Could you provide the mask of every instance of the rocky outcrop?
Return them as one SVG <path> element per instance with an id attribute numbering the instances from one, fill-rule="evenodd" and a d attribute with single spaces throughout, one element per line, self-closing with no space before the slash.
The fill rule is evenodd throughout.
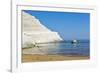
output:
<path id="1" fill-rule="evenodd" d="M 22 33 L 23 31 L 22 38 L 23 36 L 22 41 L 23 39 L 22 43 L 22 47 L 24 47 L 22 48 L 30 46 L 31 44 L 40 43 L 54 42 L 57 41 L 62 41 L 62 39 L 57 32 L 52 31 L 40 23 L 40 21 L 35 17 L 23 11 L 22 14 Z"/>

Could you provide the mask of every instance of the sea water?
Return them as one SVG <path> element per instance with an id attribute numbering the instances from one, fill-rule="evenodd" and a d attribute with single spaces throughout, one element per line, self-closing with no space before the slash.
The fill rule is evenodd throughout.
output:
<path id="1" fill-rule="evenodd" d="M 90 52 L 90 44 L 89 40 L 79 40 L 78 43 L 71 43 L 71 41 L 67 41 L 66 43 L 66 41 L 53 43 L 44 43 L 40 44 L 41 49 L 42 48 L 45 48 L 48 55 L 49 54 L 56 55 L 54 54 L 59 55 L 78 55 L 89 56 Z"/>

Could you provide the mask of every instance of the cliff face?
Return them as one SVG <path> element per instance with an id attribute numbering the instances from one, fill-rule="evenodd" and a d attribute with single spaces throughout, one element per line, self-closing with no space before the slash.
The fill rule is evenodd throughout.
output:
<path id="1" fill-rule="evenodd" d="M 23 49 L 25 47 L 27 47 L 32 44 L 37 43 L 43 43 L 50 42 L 61 41 L 62 39 L 57 32 L 52 31 L 44 26 L 44 25 L 41 24 L 40 21 L 33 16 L 23 11 L 22 14 L 22 30 L 23 34 L 22 38 L 23 42 L 22 40 L 22 45 Z"/>

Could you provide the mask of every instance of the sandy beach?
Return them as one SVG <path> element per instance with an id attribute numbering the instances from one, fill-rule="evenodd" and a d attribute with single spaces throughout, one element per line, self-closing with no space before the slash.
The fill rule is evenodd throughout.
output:
<path id="1" fill-rule="evenodd" d="M 36 55 L 30 54 L 22 54 L 22 62 L 25 62 L 23 63 L 28 62 L 34 62 L 47 61 L 62 61 L 67 60 L 65 61 L 70 60 L 82 60 L 89 59 L 89 57 L 87 56 L 75 56 L 63 55 L 65 56 L 61 55 L 42 55 L 34 54 Z"/>
<path id="2" fill-rule="evenodd" d="M 49 61 L 58 61 L 71 60 L 82 60 L 89 59 L 89 56 L 77 55 L 62 55 L 56 54 L 58 55 L 54 54 L 56 55 L 52 54 L 48 55 L 47 53 L 47 49 L 46 48 L 42 49 L 44 48 L 28 48 L 26 49 L 22 49 L 22 62 L 26 63 L 29 62 L 36 62 Z"/>

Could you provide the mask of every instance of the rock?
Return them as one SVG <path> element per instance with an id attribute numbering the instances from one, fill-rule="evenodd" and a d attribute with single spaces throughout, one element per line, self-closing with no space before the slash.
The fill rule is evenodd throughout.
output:
<path id="1" fill-rule="evenodd" d="M 52 31 L 46 27 L 42 24 L 41 23 L 37 18 L 23 11 L 22 14 L 22 32 L 23 32 L 22 36 L 23 34 L 22 38 L 23 42 L 22 40 L 22 47 L 25 48 L 23 47 L 27 47 L 30 45 L 28 44 L 41 43 L 45 43 L 49 42 L 62 41 L 63 40 L 57 32 L 53 31 Z"/>

